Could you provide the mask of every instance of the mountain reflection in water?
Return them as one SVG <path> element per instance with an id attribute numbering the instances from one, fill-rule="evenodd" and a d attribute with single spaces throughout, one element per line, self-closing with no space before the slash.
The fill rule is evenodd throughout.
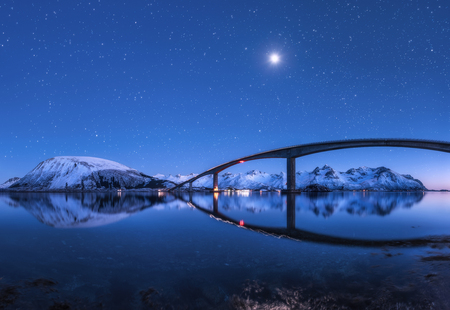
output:
<path id="1" fill-rule="evenodd" d="M 303 241 L 310 241 L 322 243 L 361 246 L 397 246 L 401 245 L 416 246 L 432 243 L 439 243 L 448 242 L 448 237 L 441 234 L 429 235 L 427 230 L 411 231 L 408 221 L 395 219 L 391 224 L 382 219 L 397 209 L 409 209 L 423 199 L 425 193 L 353 193 L 342 193 L 269 195 L 256 195 L 243 198 L 235 195 L 221 195 L 217 193 L 213 195 L 179 195 L 178 198 L 216 219 L 261 233 Z M 285 217 L 284 225 L 271 225 L 273 216 L 268 216 L 258 221 L 247 214 L 257 214 L 270 213 L 271 208 L 281 211 Z M 378 219 L 361 223 L 367 215 L 377 215 Z M 330 222 L 326 220 L 336 213 L 336 221 Z M 301 214 L 311 214 L 311 210 L 315 217 L 305 217 Z M 361 219 L 349 218 L 357 214 Z M 339 212 L 334 211 L 345 211 L 338 217 Z M 322 219 L 318 218 L 319 213 L 323 215 Z M 246 217 L 249 221 L 242 219 Z"/>
<path id="2" fill-rule="evenodd" d="M 334 192 L 326 194 L 236 193 L 190 193 L 112 192 L 108 193 L 0 193 L 0 279 L 0 309 L 32 309 L 31 304 L 37 309 L 240 309 L 448 309 L 450 247 L 448 225 L 450 214 L 449 193 L 388 193 Z"/>
<path id="3" fill-rule="evenodd" d="M 52 193 L 9 193 L 8 196 L 0 196 L 2 200 L 11 206 L 24 208 L 41 222 L 49 226 L 60 228 L 80 228 L 101 226 L 119 221 L 148 208 L 156 206 L 163 203 L 167 203 L 175 199 L 172 197 L 162 196 L 144 195 L 122 192 L 115 193 L 72 193 L 68 194 Z"/>
<path id="4" fill-rule="evenodd" d="M 262 193 L 256 192 L 244 195 L 233 193 L 184 193 L 176 195 L 161 192 L 153 193 L 119 192 L 115 193 L 84 193 L 62 194 L 40 193 L 10 193 L 2 198 L 8 204 L 15 207 L 21 206 L 44 224 L 58 228 L 83 228 L 100 226 L 119 221 L 148 208 L 163 208 L 171 205 L 181 208 L 190 206 L 226 222 L 262 233 L 299 240 L 325 243 L 364 246 L 383 246 L 401 242 L 407 242 L 412 245 L 421 245 L 432 242 L 442 242 L 442 237 L 430 239 L 425 230 L 409 231 L 396 224 L 386 225 L 385 220 L 363 222 L 368 216 L 385 217 L 392 214 L 396 210 L 407 210 L 420 203 L 425 194 L 421 192 L 397 193 L 369 193 L 353 192 L 307 193 L 298 194 Z M 284 223 L 280 226 L 280 215 Z M 352 219 L 355 215 L 362 220 Z"/>
<path id="5" fill-rule="evenodd" d="M 421 201 L 426 193 L 422 192 L 334 192 L 329 193 L 303 193 L 300 195 L 294 195 L 296 210 L 310 211 L 325 218 L 329 217 L 340 211 L 346 211 L 347 213 L 361 216 L 374 215 L 384 216 L 389 214 L 396 209 L 405 208 L 410 208 Z M 286 195 L 275 193 L 267 193 L 261 194 L 258 192 L 243 196 L 238 193 L 229 194 L 226 192 L 217 196 L 219 204 L 223 210 L 246 210 L 253 213 L 276 209 L 283 210 L 286 206 Z M 193 195 L 194 202 L 207 209 L 212 209 L 211 194 L 209 195 Z M 186 194 L 181 196 L 186 200 Z"/>
<path id="6" fill-rule="evenodd" d="M 228 194 L 186 194 L 175 196 L 162 192 L 152 195 L 137 192 L 91 193 L 13 193 L 2 195 L 2 200 L 11 206 L 24 208 L 44 224 L 57 228 L 70 227 L 91 227 L 104 225 L 121 220 L 146 209 L 171 202 L 185 203 L 191 201 L 203 209 L 213 210 L 215 204 L 220 206 L 225 211 L 237 210 L 258 213 L 270 210 L 278 210 L 283 212 L 292 207 L 299 211 L 313 212 L 317 216 L 327 218 L 338 212 L 344 211 L 350 214 L 362 216 L 373 215 L 384 216 L 388 215 L 396 209 L 412 207 L 423 199 L 424 193 L 420 192 L 400 193 L 372 193 L 368 194 L 359 192 L 303 193 L 299 195 L 283 195 L 276 193 L 267 193 L 260 195 L 259 191 L 250 195 Z"/>

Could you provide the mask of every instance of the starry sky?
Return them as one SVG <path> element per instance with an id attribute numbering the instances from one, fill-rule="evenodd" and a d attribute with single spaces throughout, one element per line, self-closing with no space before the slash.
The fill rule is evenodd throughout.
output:
<path id="1" fill-rule="evenodd" d="M 354 138 L 415 138 L 450 141 L 450 3 L 445 0 L 390 0 L 222 1 L 116 1 L 0 0 L 0 77 L 1 133 L 0 184 L 13 176 L 23 176 L 41 161 L 55 156 L 68 155 L 100 157 L 119 162 L 150 175 L 198 173 L 229 160 L 266 150 L 305 143 Z M 297 159 L 297 169 L 310 171 L 317 166 L 329 165 L 339 171 L 361 166 L 377 167 L 384 165 L 400 173 L 407 173 L 422 180 L 429 189 L 450 188 L 450 154 L 431 151 L 399 148 L 366 148 L 328 152 Z M 255 168 L 270 173 L 285 171 L 285 159 L 255 161 L 233 167 L 228 171 L 241 173 Z M 273 55 L 278 55 L 279 62 L 271 61 Z"/>

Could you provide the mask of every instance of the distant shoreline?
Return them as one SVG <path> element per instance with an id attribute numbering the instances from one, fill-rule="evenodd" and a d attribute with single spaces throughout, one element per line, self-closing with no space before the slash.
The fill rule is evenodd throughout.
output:
<path id="1" fill-rule="evenodd" d="M 74 189 L 68 190 L 36 190 L 14 189 L 5 188 L 7 189 L 0 189 L 0 193 L 4 192 L 7 193 L 78 193 L 115 193 L 148 192 L 169 192 L 169 189 L 165 188 L 157 189 L 158 188 L 134 189 L 103 189 L 81 190 Z M 381 190 L 342 190 L 320 191 L 302 191 L 300 188 L 295 194 L 304 193 L 320 193 L 353 192 L 359 192 L 364 193 L 368 192 L 375 193 L 390 193 L 427 192 L 450 192 L 450 190 L 445 189 L 439 190 L 389 190 L 385 191 Z M 236 193 L 243 192 L 276 193 L 287 194 L 282 190 L 252 190 L 246 189 L 224 190 L 215 191 L 212 189 L 193 189 L 192 193 L 220 193 L 227 192 Z M 189 193 L 189 190 L 185 189 L 175 190 L 174 193 L 178 192 Z"/>

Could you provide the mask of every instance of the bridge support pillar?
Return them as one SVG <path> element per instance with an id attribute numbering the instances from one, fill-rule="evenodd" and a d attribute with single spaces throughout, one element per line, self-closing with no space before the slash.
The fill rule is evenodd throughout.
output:
<path id="1" fill-rule="evenodd" d="M 296 169 L 295 160 L 297 159 L 290 157 L 288 157 L 287 160 L 287 191 L 295 191 L 296 189 L 296 184 L 295 177 Z"/>
<path id="2" fill-rule="evenodd" d="M 218 173 L 214 173 L 213 176 L 213 189 L 214 191 L 218 191 L 219 190 L 218 185 Z"/>
<path id="3" fill-rule="evenodd" d="M 189 182 L 189 192 L 192 192 L 192 183 L 194 182 Z"/>

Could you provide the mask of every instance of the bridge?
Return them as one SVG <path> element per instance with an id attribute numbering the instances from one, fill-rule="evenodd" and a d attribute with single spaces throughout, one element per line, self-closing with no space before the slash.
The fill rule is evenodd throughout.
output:
<path id="1" fill-rule="evenodd" d="M 218 185 L 218 174 L 225 169 L 238 164 L 253 160 L 275 158 L 285 158 L 287 163 L 287 191 L 292 192 L 296 191 L 295 176 L 296 171 L 295 162 L 296 158 L 317 153 L 350 148 L 373 147 L 402 147 L 431 150 L 450 153 L 450 142 L 443 141 L 412 139 L 388 139 L 377 138 L 373 139 L 362 139 L 342 140 L 323 142 L 305 144 L 286 147 L 258 153 L 230 161 L 212 168 L 194 177 L 171 188 L 169 191 L 172 191 L 189 183 L 189 190 L 192 191 L 192 183 L 199 178 L 209 175 L 213 175 L 213 187 L 214 191 L 219 190 Z"/>

